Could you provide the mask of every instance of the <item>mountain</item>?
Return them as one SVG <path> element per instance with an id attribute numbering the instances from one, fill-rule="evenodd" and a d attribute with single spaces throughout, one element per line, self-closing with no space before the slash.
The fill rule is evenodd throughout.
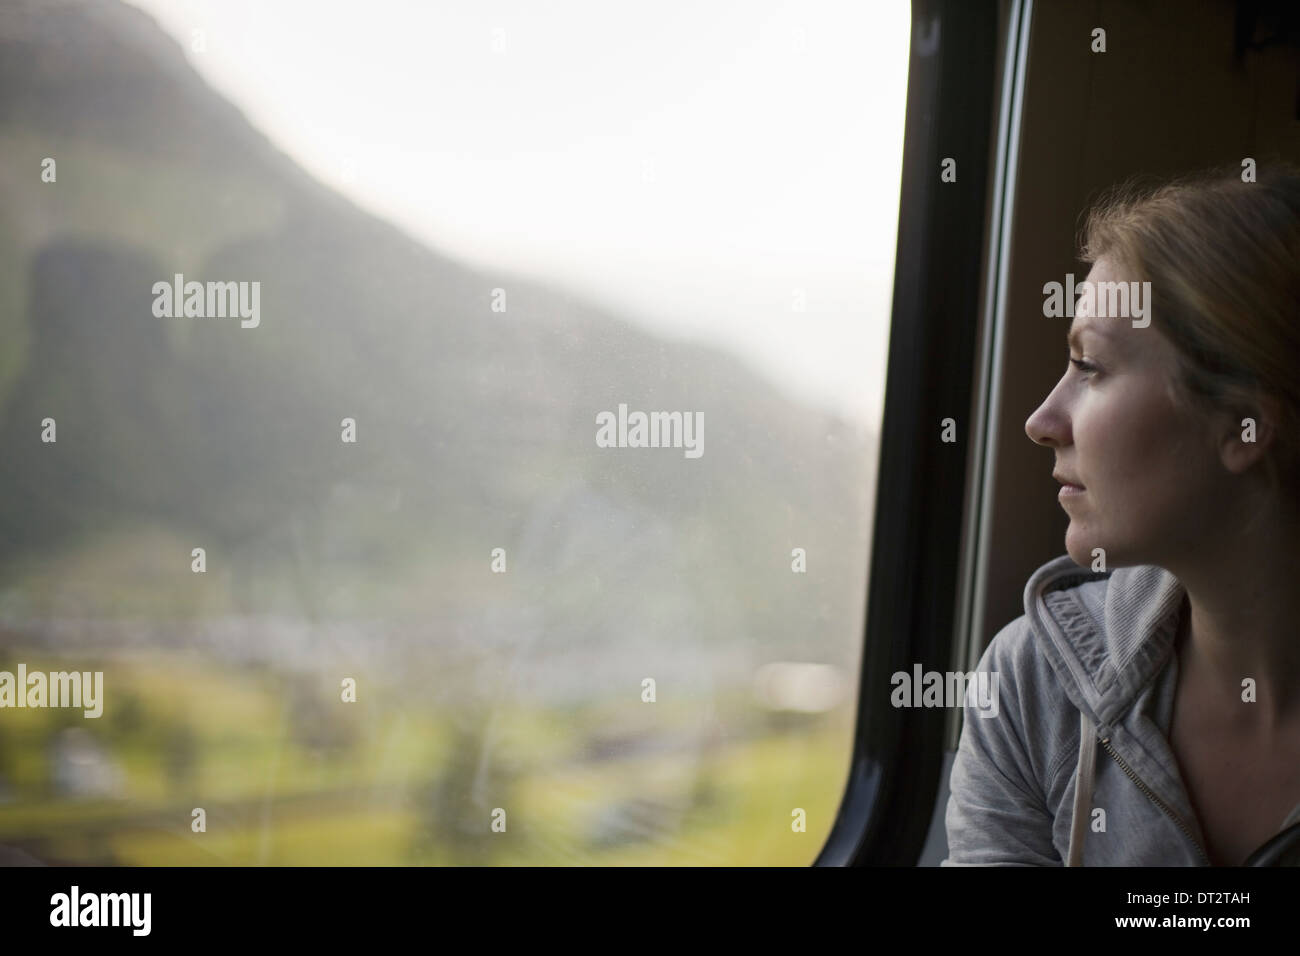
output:
<path id="1" fill-rule="evenodd" d="M 537 639 L 578 657 L 593 649 L 743 642 L 808 659 L 844 656 L 844 622 L 858 620 L 874 485 L 875 437 L 829 413 L 798 404 L 723 350 L 658 337 L 560 287 L 470 266 L 359 209 L 303 172 L 196 75 L 181 49 L 143 12 L 113 0 L 12 0 L 0 8 L 0 624 L 37 630 L 47 617 L 192 619 L 265 614 L 420 620 L 447 646 L 484 647 Z M 702 412 L 704 455 L 690 460 L 677 448 L 597 448 L 596 416 L 623 403 L 632 410 Z M 260 282 L 260 325 L 244 329 L 237 318 L 156 317 L 153 286 L 180 273 L 189 281 Z M 808 574 L 791 573 L 791 550 L 808 549 Z M 205 548 L 208 573 L 191 572 L 191 548 Z M 491 573 L 492 549 L 505 549 L 508 573 Z M 356 443 L 340 441 L 344 418 L 356 420 Z M 43 419 L 55 419 L 57 442 L 42 441 Z M 45 157 L 57 161 L 55 182 L 41 181 Z M 494 289 L 506 290 L 507 311 L 493 311 Z"/>

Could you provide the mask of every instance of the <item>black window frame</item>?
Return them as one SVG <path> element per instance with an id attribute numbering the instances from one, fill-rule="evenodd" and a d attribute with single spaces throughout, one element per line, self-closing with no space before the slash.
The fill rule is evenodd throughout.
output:
<path id="1" fill-rule="evenodd" d="M 890 704 L 891 675 L 919 663 L 927 670 L 946 670 L 966 652 L 960 631 L 967 630 L 974 515 L 985 418 L 980 398 L 988 384 L 976 375 L 989 344 L 981 343 L 992 185 L 990 175 L 997 133 L 999 42 L 1004 62 L 1017 60 L 1029 11 L 1024 0 L 913 0 L 895 273 L 860 683 L 852 759 L 837 818 L 814 866 L 916 865 L 930 827 L 946 746 L 955 736 L 958 716 L 937 708 L 895 708 Z M 955 419 L 956 442 L 941 441 L 942 420 Z M 956 160 L 956 182 L 941 181 L 941 163 Z"/>

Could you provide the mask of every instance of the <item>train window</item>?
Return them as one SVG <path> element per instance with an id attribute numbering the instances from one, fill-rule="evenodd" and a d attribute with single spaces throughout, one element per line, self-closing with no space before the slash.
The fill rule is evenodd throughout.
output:
<path id="1" fill-rule="evenodd" d="M 365 3 L 345 14 L 308 0 L 131 0 L 130 4 L 8 5 L 0 13 L 0 142 L 6 198 L 0 213 L 0 783 L 0 861 L 70 864 L 810 864 L 824 845 L 846 789 L 854 738 L 895 264 L 912 12 L 910 4 L 822 0 L 684 3 Z"/>

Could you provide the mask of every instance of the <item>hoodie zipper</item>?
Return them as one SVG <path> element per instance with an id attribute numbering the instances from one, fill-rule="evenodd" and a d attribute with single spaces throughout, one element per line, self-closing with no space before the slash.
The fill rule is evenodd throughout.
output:
<path id="1" fill-rule="evenodd" d="M 1206 853 L 1191 831 L 1177 814 L 1139 779 L 1136 774 L 1109 744 L 1109 735 L 1099 741 L 1126 774 L 1150 800 L 1175 822 L 1196 848 L 1206 866 L 1212 865 Z"/>

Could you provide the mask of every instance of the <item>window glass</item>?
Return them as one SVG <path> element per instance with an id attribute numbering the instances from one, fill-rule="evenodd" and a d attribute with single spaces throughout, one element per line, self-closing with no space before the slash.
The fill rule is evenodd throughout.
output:
<path id="1" fill-rule="evenodd" d="M 821 849 L 842 795 L 852 746 L 896 232 L 910 10 L 903 2 L 371 3 L 340 9 L 303 0 L 135 0 L 130 4 L 8 4 L 0 21 L 0 621 L 0 862 L 111 864 L 809 864 Z"/>

